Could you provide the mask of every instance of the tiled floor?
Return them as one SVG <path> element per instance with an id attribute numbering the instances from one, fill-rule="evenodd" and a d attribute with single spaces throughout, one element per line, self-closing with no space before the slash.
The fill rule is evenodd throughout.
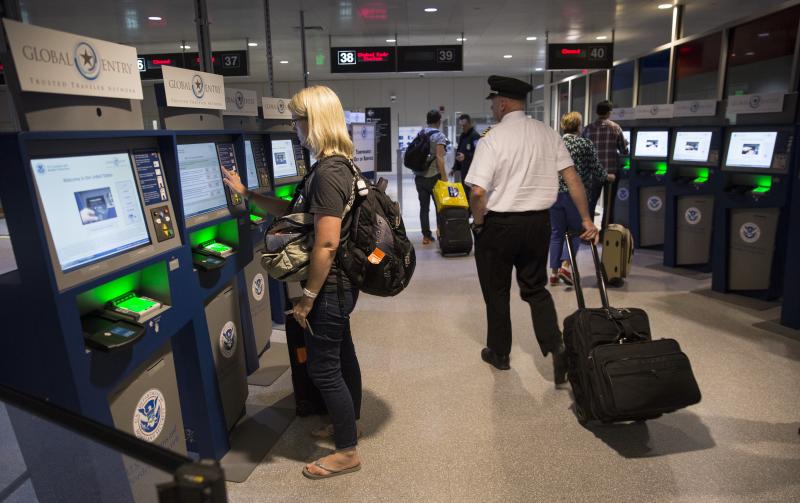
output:
<path id="1" fill-rule="evenodd" d="M 231 502 L 350 502 L 467 502 L 642 501 L 725 502 L 800 501 L 800 342 L 755 328 L 754 323 L 778 317 L 777 308 L 759 312 L 689 292 L 708 287 L 711 281 L 672 274 L 648 266 L 660 262 L 660 252 L 637 251 L 633 273 L 625 287 L 611 292 L 613 305 L 645 307 L 657 337 L 675 337 L 691 358 L 704 398 L 699 405 L 645 423 L 581 427 L 572 413 L 570 391 L 553 387 L 550 360 L 543 358 L 534 341 L 528 307 L 516 297 L 511 297 L 515 337 L 510 372 L 498 372 L 482 362 L 479 355 L 485 336 L 485 313 L 472 257 L 443 259 L 433 247 L 422 248 L 417 234 L 418 265 L 412 285 L 396 298 L 361 297 L 352 319 L 353 332 L 363 372 L 365 395 L 363 410 L 362 472 L 331 480 L 310 481 L 300 475 L 303 464 L 327 453 L 331 446 L 315 442 L 307 435 L 320 419 L 297 419 L 245 484 L 228 484 Z M 561 285 L 552 290 L 561 319 L 575 309 L 574 292 Z M 251 388 L 252 400 L 265 400 L 292 387 L 288 372 L 271 389 Z M 593 285 L 586 250 L 581 254 L 586 287 Z"/>

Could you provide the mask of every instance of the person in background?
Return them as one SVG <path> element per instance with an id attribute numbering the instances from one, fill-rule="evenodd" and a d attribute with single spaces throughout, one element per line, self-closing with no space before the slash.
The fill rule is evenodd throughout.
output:
<path id="1" fill-rule="evenodd" d="M 596 206 L 602 191 L 604 199 L 604 212 L 602 220 L 601 229 L 605 229 L 613 220 L 613 204 L 616 197 L 618 183 L 617 172 L 621 165 L 621 155 L 628 155 L 628 145 L 620 126 L 609 119 L 613 106 L 611 102 L 606 100 L 597 104 L 596 109 L 597 117 L 596 121 L 584 128 L 582 135 L 593 143 L 597 150 L 600 163 L 607 170 L 607 176 L 598 183 L 593 185 L 593 190 L 590 196 L 590 212 L 594 218 Z"/>
<path id="2" fill-rule="evenodd" d="M 355 306 L 359 291 L 351 285 L 346 275 L 338 266 L 336 258 L 338 247 L 347 239 L 352 216 L 345 210 L 354 190 L 354 177 L 349 165 L 355 152 L 349 137 L 340 100 L 332 90 L 323 86 L 313 86 L 297 92 L 288 105 L 299 140 L 319 160 L 313 165 L 292 208 L 287 201 L 249 191 L 234 172 L 222 169 L 226 185 L 233 191 L 247 198 L 266 212 L 279 216 L 293 211 L 313 214 L 315 236 L 307 281 L 302 282 L 302 297 L 293 300 L 293 317 L 304 331 L 309 376 L 321 393 L 333 425 L 311 433 L 318 438 L 332 434 L 336 448 L 334 452 L 306 465 L 302 474 L 311 479 L 328 478 L 361 470 L 361 461 L 357 452 L 357 420 L 360 413 L 362 394 L 361 374 L 350 329 L 350 315 Z"/>
<path id="3" fill-rule="evenodd" d="M 557 199 L 560 173 L 581 216 L 582 239 L 596 240 L 598 233 L 589 215 L 587 197 L 570 155 L 558 134 L 541 122 L 525 116 L 525 98 L 532 88 L 528 83 L 510 77 L 492 76 L 487 79 L 490 87 L 491 110 L 498 124 L 479 141 L 466 183 L 472 185 L 470 204 L 474 219 L 472 228 L 475 239 L 475 256 L 478 275 L 487 313 L 487 345 L 481 352 L 482 359 L 499 370 L 509 370 L 512 339 L 512 326 L 510 312 L 510 291 L 512 271 L 515 267 L 521 298 L 529 304 L 536 337 L 543 355 L 552 354 L 555 385 L 566 382 L 566 356 L 554 302 L 547 288 L 547 258 L 550 230 L 549 209 Z"/>
<path id="4" fill-rule="evenodd" d="M 550 209 L 551 236 L 550 243 L 550 261 L 551 275 L 549 281 L 551 286 L 557 285 L 560 279 L 569 285 L 573 284 L 572 274 L 569 260 L 564 251 L 565 232 L 570 231 L 575 234 L 572 240 L 573 249 L 577 255 L 581 240 L 578 234 L 582 231 L 582 223 L 581 216 L 569 193 L 569 189 L 563 178 L 559 174 L 559 189 L 556 202 Z M 582 123 L 582 115 L 577 112 L 571 112 L 564 115 L 561 119 L 561 127 L 564 142 L 587 194 L 591 193 L 594 184 L 600 184 L 599 180 L 606 180 L 607 171 L 599 162 L 597 152 L 592 142 L 585 138 L 579 136 Z"/>
<path id="5" fill-rule="evenodd" d="M 430 229 L 430 203 L 433 198 L 433 190 L 438 180 L 448 181 L 445 166 L 445 155 L 448 141 L 445 135 L 440 131 L 441 125 L 441 113 L 436 110 L 432 110 L 427 113 L 426 122 L 427 126 L 419 133 L 429 135 L 430 149 L 429 163 L 425 171 L 414 171 L 416 187 L 420 204 L 420 220 L 423 237 L 422 245 L 431 244 L 435 239 Z"/>
<path id="6" fill-rule="evenodd" d="M 475 129 L 471 117 L 467 114 L 461 114 L 458 119 L 462 131 L 458 138 L 455 160 L 453 168 L 453 172 L 457 172 L 461 175 L 459 181 L 463 183 L 467 176 L 469 171 L 477 144 L 481 136 Z M 468 200 L 471 191 L 465 183 L 464 188 Z"/>

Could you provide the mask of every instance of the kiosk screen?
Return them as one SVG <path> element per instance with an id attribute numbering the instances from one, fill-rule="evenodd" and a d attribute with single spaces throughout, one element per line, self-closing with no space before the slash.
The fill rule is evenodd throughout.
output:
<path id="1" fill-rule="evenodd" d="M 752 168 L 769 169 L 772 164 L 772 160 L 778 132 L 774 131 L 766 131 L 762 132 L 731 132 L 726 159 L 726 166 Z"/>
<path id="2" fill-rule="evenodd" d="M 186 218 L 216 210 L 227 206 L 227 201 L 215 143 L 201 143 L 199 144 L 181 144 L 177 146 L 183 204 Z"/>
<path id="3" fill-rule="evenodd" d="M 121 153 L 37 159 L 30 161 L 56 254 L 62 271 L 66 272 L 151 243 L 129 153 Z"/>
<path id="4" fill-rule="evenodd" d="M 631 131 L 629 130 L 623 130 L 623 136 L 625 140 L 627 146 L 630 148 L 630 143 Z"/>
<path id="5" fill-rule="evenodd" d="M 677 131 L 672 158 L 673 161 L 704 162 L 708 161 L 711 142 L 713 134 L 711 131 Z"/>
<path id="6" fill-rule="evenodd" d="M 635 149 L 634 153 L 635 157 L 652 158 L 666 158 L 668 155 L 668 131 L 640 131 L 637 132 Z"/>
<path id="7" fill-rule="evenodd" d="M 297 176 L 298 175 L 294 150 L 292 142 L 290 139 L 271 140 L 274 176 L 274 178 L 278 179 Z"/>
<path id="8" fill-rule="evenodd" d="M 259 187 L 259 181 L 257 173 L 255 157 L 253 151 L 252 141 L 246 139 L 245 144 L 246 170 L 248 183 L 247 182 L 247 188 L 252 189 Z"/>

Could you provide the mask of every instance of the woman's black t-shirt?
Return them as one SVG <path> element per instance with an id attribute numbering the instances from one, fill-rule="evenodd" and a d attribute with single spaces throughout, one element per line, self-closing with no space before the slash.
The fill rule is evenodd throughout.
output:
<path id="1" fill-rule="evenodd" d="M 353 188 L 354 178 L 347 159 L 341 156 L 330 156 L 320 160 L 312 167 L 309 175 L 290 211 L 294 213 L 299 212 L 330 216 L 342 217 L 348 202 L 353 195 Z M 340 246 L 346 241 L 349 233 L 352 211 L 343 216 L 340 239 Z M 335 283 L 338 270 L 337 260 L 334 260 L 326 283 Z M 343 278 L 346 283 L 347 277 L 343 274 Z"/>

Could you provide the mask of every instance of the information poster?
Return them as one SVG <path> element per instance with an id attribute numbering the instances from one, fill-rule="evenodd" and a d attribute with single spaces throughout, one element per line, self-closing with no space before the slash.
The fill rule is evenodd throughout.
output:
<path id="1" fill-rule="evenodd" d="M 374 172 L 376 169 L 376 124 L 358 123 L 351 124 L 352 132 L 352 136 L 355 152 L 353 161 L 363 173 Z"/>
<path id="2" fill-rule="evenodd" d="M 371 107 L 365 109 L 366 123 L 375 125 L 376 149 L 376 167 L 377 171 L 388 172 L 392 170 L 391 137 L 391 107 Z"/>

